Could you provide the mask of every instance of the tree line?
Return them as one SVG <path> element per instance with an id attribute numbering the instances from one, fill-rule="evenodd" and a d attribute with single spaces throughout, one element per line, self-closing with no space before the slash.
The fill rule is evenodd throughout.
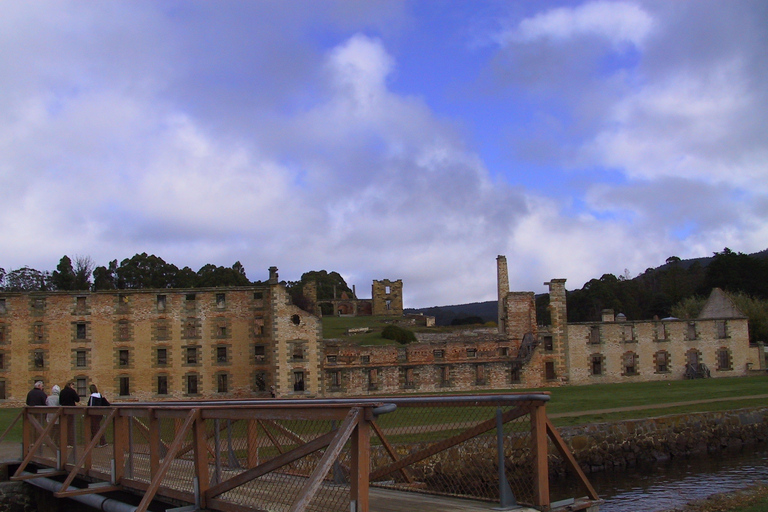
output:
<path id="1" fill-rule="evenodd" d="M 7 272 L 0 267 L 0 291 L 58 291 L 132 289 L 192 288 L 232 286 L 245 286 L 262 283 L 248 280 L 245 269 L 238 260 L 230 267 L 207 264 L 196 271 L 186 266 L 181 269 L 157 256 L 141 253 L 120 261 L 114 260 L 103 266 L 96 266 L 90 256 L 75 256 L 74 260 L 65 254 L 54 271 L 41 271 L 27 266 Z"/>
<path id="2" fill-rule="evenodd" d="M 677 257 L 671 256 L 662 267 L 647 270 L 635 278 L 605 274 L 598 279 L 592 279 L 580 289 L 567 292 L 568 322 L 588 322 L 600 320 L 602 309 L 613 309 L 616 314 L 622 313 L 630 320 L 671 317 L 695 319 L 713 288 L 722 288 L 750 319 L 750 337 L 752 341 L 761 340 L 768 341 L 768 259 L 761 253 L 750 255 L 734 252 L 727 248 L 721 252 L 716 252 L 710 260 L 686 262 Z M 537 298 L 537 316 L 549 324 L 549 295 L 545 294 Z"/>

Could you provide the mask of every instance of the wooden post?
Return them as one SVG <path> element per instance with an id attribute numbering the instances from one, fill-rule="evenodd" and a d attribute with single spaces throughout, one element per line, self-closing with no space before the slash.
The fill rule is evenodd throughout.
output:
<path id="1" fill-rule="evenodd" d="M 198 483 L 198 495 L 201 502 L 195 505 L 203 509 L 207 509 L 207 504 L 206 493 L 210 486 L 210 482 L 208 462 L 208 439 L 206 435 L 205 420 L 198 410 L 192 429 L 193 433 L 193 442 L 195 446 L 194 454 L 195 472 Z"/>
<path id="2" fill-rule="evenodd" d="M 72 417 L 64 412 L 63 408 L 59 421 L 59 443 L 61 456 L 60 459 L 60 466 L 56 469 L 63 470 L 66 466 L 69 453 L 68 443 L 69 435 L 69 422 Z"/>
<path id="3" fill-rule="evenodd" d="M 352 435 L 351 442 L 350 499 L 356 502 L 355 512 L 368 512 L 369 508 L 369 487 L 370 465 L 370 424 L 366 413 L 360 419 Z"/>
<path id="4" fill-rule="evenodd" d="M 549 510 L 550 501 L 549 494 L 547 449 L 546 414 L 545 408 L 543 404 L 536 404 L 531 407 L 531 446 L 534 480 L 534 504 L 542 508 L 542 510 Z"/>
<path id="5" fill-rule="evenodd" d="M 84 435 L 84 446 L 87 447 L 92 440 L 93 433 L 92 430 L 91 419 L 89 413 L 92 412 L 89 407 L 84 408 L 83 421 L 84 429 L 83 427 Z M 83 464 L 83 468 L 87 471 L 91 469 L 92 461 L 92 454 L 91 450 L 86 449 L 85 458 Z"/>
<path id="6" fill-rule="evenodd" d="M 254 420 L 248 420 L 246 424 L 247 426 L 247 468 L 253 468 L 259 465 L 258 449 L 258 422 Z"/>
<path id="7" fill-rule="evenodd" d="M 160 428 L 160 422 L 158 419 L 154 409 L 150 407 L 149 412 L 148 421 L 149 435 L 149 443 L 150 447 L 149 451 L 150 457 L 150 481 L 153 479 L 157 472 L 160 465 L 161 437 Z"/>
<path id="8" fill-rule="evenodd" d="M 128 445 L 129 434 L 128 436 L 129 416 L 123 416 L 118 412 L 113 421 L 113 444 L 115 467 L 115 472 L 113 476 L 114 484 L 119 484 L 124 476 L 125 466 L 125 452 L 133 448 Z"/>
<path id="9" fill-rule="evenodd" d="M 22 441 L 23 445 L 22 456 L 24 460 L 27 456 L 30 448 L 32 444 L 32 432 L 31 432 L 33 428 L 30 421 L 28 420 L 29 408 L 26 408 L 23 415 L 22 428 Z"/>

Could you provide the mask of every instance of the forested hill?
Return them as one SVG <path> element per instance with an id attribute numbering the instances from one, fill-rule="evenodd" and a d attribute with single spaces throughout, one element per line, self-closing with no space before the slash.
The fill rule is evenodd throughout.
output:
<path id="1" fill-rule="evenodd" d="M 706 297 L 715 286 L 733 293 L 742 293 L 761 300 L 768 300 L 768 249 L 754 254 L 736 253 L 727 248 L 713 256 L 685 260 L 675 257 L 669 257 L 663 266 L 648 269 L 640 275 L 633 278 L 619 277 L 609 274 L 590 280 L 581 288 L 568 291 L 568 322 L 599 321 L 602 309 L 612 309 L 617 313 L 624 313 L 630 321 L 670 316 L 674 306 L 691 297 Z M 435 316 L 437 325 L 449 325 L 475 316 L 485 322 L 497 321 L 497 301 L 427 308 L 406 311 Z M 548 323 L 548 293 L 536 297 L 538 318 L 541 323 Z"/>
<path id="2" fill-rule="evenodd" d="M 498 305 L 497 301 L 487 301 L 467 304 L 446 306 L 439 306 L 427 308 L 415 309 L 406 309 L 404 313 L 418 314 L 422 314 L 435 317 L 437 326 L 442 326 L 460 323 L 475 323 L 496 322 L 498 314 Z"/>

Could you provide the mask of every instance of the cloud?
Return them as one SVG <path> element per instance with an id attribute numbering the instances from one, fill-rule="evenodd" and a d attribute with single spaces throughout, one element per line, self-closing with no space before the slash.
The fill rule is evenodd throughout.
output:
<path id="1" fill-rule="evenodd" d="M 615 46 L 630 44 L 641 47 L 653 28 L 653 19 L 642 7 L 634 3 L 624 2 L 595 1 L 586 3 L 574 8 L 564 7 L 552 9 L 522 20 L 518 25 L 497 35 L 497 39 L 501 44 L 534 42 L 548 39 L 560 43 L 579 37 L 592 36 L 599 37 L 608 41 Z"/>
<path id="2" fill-rule="evenodd" d="M 0 267 L 52 269 L 63 254 L 88 254 L 99 264 L 148 251 L 180 266 L 244 264 L 251 279 L 264 279 L 269 266 L 278 265 L 282 278 L 294 280 L 307 270 L 337 270 L 364 294 L 371 279 L 403 279 L 408 307 L 494 299 L 496 291 L 495 257 L 508 255 L 512 289 L 543 291 L 543 281 L 565 276 L 573 287 L 605 272 L 641 271 L 671 256 L 697 257 L 728 245 L 736 250 L 761 250 L 766 234 L 765 171 L 765 31 L 755 6 L 596 2 L 545 10 L 533 2 L 494 46 L 461 50 L 442 22 L 457 14 L 426 20 L 406 2 L 203 2 L 163 3 L 136 1 L 94 5 L 72 2 L 0 4 L 0 155 Z M 453 55 L 440 69 L 456 69 L 439 80 L 422 75 L 421 44 L 444 41 L 450 35 Z M 482 66 L 495 83 L 481 91 L 470 87 Z M 464 91 L 458 104 L 447 91 Z"/>

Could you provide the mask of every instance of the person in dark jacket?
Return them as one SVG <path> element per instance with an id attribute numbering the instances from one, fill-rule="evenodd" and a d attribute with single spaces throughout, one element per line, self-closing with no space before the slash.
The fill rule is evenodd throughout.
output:
<path id="1" fill-rule="evenodd" d="M 36 381 L 34 386 L 29 392 L 26 398 L 26 406 L 45 406 L 46 404 L 47 395 L 43 390 L 43 381 Z"/>
<path id="2" fill-rule="evenodd" d="M 26 399 L 26 406 L 46 406 L 47 395 L 43 389 L 43 381 L 36 381 L 33 388 L 28 393 Z M 35 416 L 38 422 L 42 425 L 44 425 L 46 414 L 36 414 Z M 32 438 L 36 438 L 35 433 Z"/>
<path id="3" fill-rule="evenodd" d="M 80 396 L 74 388 L 74 382 L 67 382 L 60 393 L 59 400 L 61 406 L 76 406 L 80 400 Z M 75 446 L 75 416 L 67 414 L 66 415 L 68 446 Z"/>
<path id="4" fill-rule="evenodd" d="M 95 384 L 91 384 L 89 387 L 91 394 L 88 399 L 87 406 L 100 407 L 110 405 L 109 401 L 99 393 Z M 90 415 L 91 427 L 91 436 L 95 435 L 100 427 L 103 417 L 100 415 Z M 103 433 L 97 446 L 99 447 L 106 446 L 106 439 Z"/>

